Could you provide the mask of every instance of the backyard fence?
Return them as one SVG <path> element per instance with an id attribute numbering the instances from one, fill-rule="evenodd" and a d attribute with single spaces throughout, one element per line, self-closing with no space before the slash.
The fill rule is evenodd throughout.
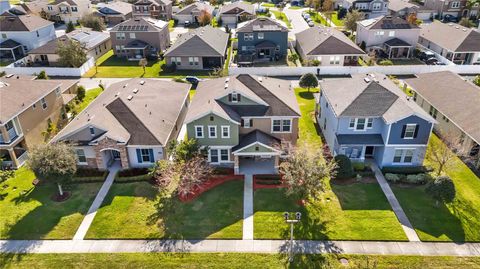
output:
<path id="1" fill-rule="evenodd" d="M 58 67 L 36 67 L 18 66 L 25 62 L 24 61 L 23 58 L 7 66 L 0 68 L 0 71 L 3 71 L 8 74 L 31 75 L 38 74 L 42 71 L 45 71 L 48 76 L 59 76 L 76 77 L 80 77 L 93 67 L 94 67 L 95 63 L 94 58 L 89 58 L 83 65 L 78 68 Z"/>

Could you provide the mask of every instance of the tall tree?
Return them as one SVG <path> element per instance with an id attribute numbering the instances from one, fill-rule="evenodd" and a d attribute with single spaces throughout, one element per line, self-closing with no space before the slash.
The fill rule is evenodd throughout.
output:
<path id="1" fill-rule="evenodd" d="M 76 156 L 73 149 L 69 145 L 61 143 L 53 144 L 40 145 L 33 148 L 30 152 L 27 164 L 33 171 L 37 178 L 58 184 L 59 197 L 63 197 L 64 193 L 62 188 L 62 184 L 69 182 L 73 177 L 77 169 L 76 164 L 77 163 Z"/>
<path id="2" fill-rule="evenodd" d="M 451 133 L 441 133 L 440 136 L 441 139 L 432 139 L 426 152 L 426 159 L 435 164 L 437 169 L 437 176 L 439 176 L 447 169 L 453 166 L 458 155 L 464 156 L 462 142 L 460 137 Z"/>
<path id="3" fill-rule="evenodd" d="M 287 186 L 286 191 L 287 195 L 296 195 L 301 198 L 315 198 L 320 193 L 324 192 L 328 181 L 334 172 L 335 166 L 336 168 L 335 162 L 327 162 L 324 158 L 321 149 L 302 146 L 293 150 L 284 162 L 281 163 L 279 170 Z"/>
<path id="4" fill-rule="evenodd" d="M 307 73 L 301 76 L 299 83 L 299 86 L 303 88 L 307 88 L 308 90 L 308 92 L 310 92 L 310 88 L 314 88 L 318 86 L 318 80 L 315 74 L 311 73 Z"/>
<path id="5" fill-rule="evenodd" d="M 197 140 L 192 138 L 193 139 L 184 140 L 179 142 L 176 140 L 172 140 L 168 145 L 167 151 L 169 156 L 173 160 L 177 162 L 186 161 L 193 158 L 198 155 L 202 155 L 206 153 L 207 149 L 202 149 L 200 145 Z"/>
<path id="6" fill-rule="evenodd" d="M 425 191 L 429 194 L 435 199 L 436 199 L 436 203 L 438 206 L 439 201 L 450 203 L 454 200 L 456 193 L 455 186 L 452 180 L 447 176 L 438 176 L 434 181 L 429 183 L 426 188 Z"/>
<path id="7" fill-rule="evenodd" d="M 345 17 L 344 24 L 345 29 L 353 33 L 354 32 L 356 31 L 357 26 L 357 22 L 363 19 L 365 15 L 357 10 L 352 10 L 352 11 L 348 13 Z"/>
<path id="8" fill-rule="evenodd" d="M 100 32 L 106 30 L 106 26 L 103 20 L 99 17 L 92 14 L 88 14 L 88 15 L 83 16 L 80 22 L 82 26 L 90 28 L 95 31 L 99 31 Z"/>
<path id="9" fill-rule="evenodd" d="M 202 9 L 198 17 L 198 21 L 201 26 L 204 26 L 210 24 L 212 17 L 211 13 L 209 13 L 205 8 L 203 11 Z"/>
<path id="10" fill-rule="evenodd" d="M 65 31 L 67 33 L 69 33 L 75 30 L 75 27 L 72 21 L 71 21 L 67 23 L 67 27 Z"/>
<path id="11" fill-rule="evenodd" d="M 79 42 L 69 39 L 64 42 L 59 40 L 58 44 L 57 53 L 59 56 L 59 61 L 63 66 L 68 67 L 75 67 L 77 68 L 84 64 L 87 60 L 87 56 L 85 46 Z"/>

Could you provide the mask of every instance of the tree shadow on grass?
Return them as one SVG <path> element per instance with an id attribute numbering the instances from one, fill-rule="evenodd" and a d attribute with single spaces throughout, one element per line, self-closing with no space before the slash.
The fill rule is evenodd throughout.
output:
<path id="1" fill-rule="evenodd" d="M 138 61 L 128 61 L 127 59 L 113 55 L 106 59 L 106 60 L 97 66 L 101 67 L 118 66 L 120 67 L 123 66 L 137 66 L 140 68 L 142 68 L 138 65 Z M 161 60 L 149 60 L 147 65 L 145 66 L 150 67 L 151 67 Z"/>
<path id="2" fill-rule="evenodd" d="M 306 100 L 310 100 L 314 99 L 314 93 L 315 93 L 319 92 L 313 89 L 311 89 L 309 93 L 308 90 L 303 91 L 298 94 L 301 98 Z"/>

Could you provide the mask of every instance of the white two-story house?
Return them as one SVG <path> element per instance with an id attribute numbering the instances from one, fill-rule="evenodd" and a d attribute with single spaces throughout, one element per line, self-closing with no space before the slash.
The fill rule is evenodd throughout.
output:
<path id="1" fill-rule="evenodd" d="M 58 21 L 62 21 L 66 23 L 70 22 L 77 23 L 82 17 L 91 13 L 90 7 L 91 8 L 89 0 L 57 0 L 48 4 L 46 12 L 51 20 Z"/>

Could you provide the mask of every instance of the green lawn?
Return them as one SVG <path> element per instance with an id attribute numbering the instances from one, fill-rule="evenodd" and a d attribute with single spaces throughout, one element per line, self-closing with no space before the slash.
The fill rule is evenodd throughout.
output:
<path id="1" fill-rule="evenodd" d="M 155 188 L 147 182 L 136 183 L 114 184 L 96 216 L 86 237 L 91 239 L 108 238 L 181 238 L 195 239 L 214 238 L 242 238 L 243 197 L 243 181 L 233 181 L 221 185 L 203 194 L 191 202 L 183 203 L 175 199 L 173 203 L 173 209 L 164 215 L 157 214 L 156 206 L 158 205 L 157 192 Z"/>
<path id="2" fill-rule="evenodd" d="M 263 3 L 260 5 L 266 7 L 270 8 L 275 7 L 275 4 L 271 3 Z"/>
<path id="3" fill-rule="evenodd" d="M 456 198 L 452 204 L 446 205 L 435 206 L 435 201 L 424 192 L 424 187 L 407 188 L 393 187 L 395 193 L 416 231 L 422 241 L 480 241 L 480 180 L 464 163 L 457 159 L 453 168 L 446 172 L 453 179 L 456 189 Z M 439 139 L 433 135 L 432 140 Z"/>
<path id="4" fill-rule="evenodd" d="M 277 19 L 283 21 L 287 26 L 290 30 L 292 28 L 291 25 L 291 24 L 288 18 L 284 12 L 277 11 L 275 10 L 271 10 L 271 14 L 272 12 L 276 18 Z"/>
<path id="5" fill-rule="evenodd" d="M 165 60 L 149 61 L 145 69 L 145 73 L 143 73 L 143 68 L 138 65 L 138 61 L 129 61 L 123 58 L 119 58 L 113 55 L 113 50 L 111 50 L 97 60 L 97 67 L 92 67 L 89 71 L 84 74 L 84 77 L 95 77 L 100 78 L 104 77 L 115 78 L 123 78 L 144 77 L 148 78 L 161 77 L 182 78 L 188 75 L 194 75 L 200 77 L 209 77 L 209 71 L 199 70 L 201 71 L 195 71 L 179 70 L 169 73 L 163 70 L 165 64 Z"/>
<path id="6" fill-rule="evenodd" d="M 426 64 L 422 61 L 418 59 L 414 58 L 410 59 L 391 59 L 393 65 L 424 65 Z"/>
<path id="7" fill-rule="evenodd" d="M 122 254 L 106 253 L 98 254 L 30 254 L 26 255 L 0 254 L 0 265 L 6 268 L 46 268 L 51 269 L 68 267 L 73 268 L 152 268 L 156 267 L 165 268 L 261 268 L 269 269 L 280 268 L 378 268 L 414 269 L 419 268 L 467 268 L 476 269 L 480 268 L 480 257 L 414 256 L 396 256 L 390 255 L 382 256 L 368 255 L 370 256 L 333 254 L 323 255 L 297 255 L 291 265 L 287 263 L 285 255 L 277 254 L 224 253 L 128 253 Z M 350 266 L 344 266 L 339 263 L 339 258 L 346 258 Z"/>
<path id="8" fill-rule="evenodd" d="M 375 183 L 358 183 L 349 185 L 331 185 L 332 190 L 327 192 L 322 198 L 308 204 L 304 207 L 299 206 L 293 198 L 286 197 L 283 189 L 261 189 L 255 191 L 254 200 L 254 235 L 256 239 L 279 239 L 288 238 L 289 226 L 285 224 L 282 213 L 286 211 L 293 212 L 298 211 L 302 212 L 302 222 L 295 226 L 295 237 L 299 239 L 328 240 L 396 240 L 403 241 L 407 239 L 397 219 L 379 186 Z"/>
<path id="9" fill-rule="evenodd" d="M 290 6 L 289 9 L 295 10 L 302 9 L 305 7 L 297 6 Z"/>
<path id="10" fill-rule="evenodd" d="M 314 22 L 314 23 L 323 25 L 328 26 L 326 20 L 317 12 L 313 11 L 309 11 L 308 14 L 310 14 L 311 18 Z"/>
<path id="11" fill-rule="evenodd" d="M 320 136 L 321 131 L 317 127 L 315 117 L 315 101 L 313 93 L 318 92 L 318 88 L 316 89 L 311 89 L 309 93 L 307 89 L 300 88 L 296 88 L 295 92 L 300 109 L 302 115 L 299 121 L 299 139 L 297 143 L 301 144 L 305 144 L 314 145 L 319 147 L 323 144 Z"/>
<path id="12" fill-rule="evenodd" d="M 76 103 L 72 110 L 72 112 L 76 115 L 77 115 L 82 111 L 97 97 L 103 92 L 102 88 L 97 88 L 91 89 L 86 91 L 85 97 L 82 102 Z"/>
<path id="13" fill-rule="evenodd" d="M 64 202 L 54 202 L 49 198 L 57 192 L 57 187 L 51 184 L 34 187 L 31 183 L 35 177 L 32 172 L 24 167 L 20 168 L 22 169 L 17 170 L 14 178 L 9 179 L 0 185 L 0 238 L 5 239 L 71 239 L 82 221 L 101 185 L 100 183 L 93 183 L 76 185 L 64 186 L 64 189 L 72 192 L 72 197 Z"/>
<path id="14" fill-rule="evenodd" d="M 331 19 L 333 23 L 337 26 L 343 26 L 344 24 L 344 20 L 342 19 L 338 19 L 338 13 L 337 11 L 333 11 L 335 12 L 332 14 L 332 18 Z"/>

